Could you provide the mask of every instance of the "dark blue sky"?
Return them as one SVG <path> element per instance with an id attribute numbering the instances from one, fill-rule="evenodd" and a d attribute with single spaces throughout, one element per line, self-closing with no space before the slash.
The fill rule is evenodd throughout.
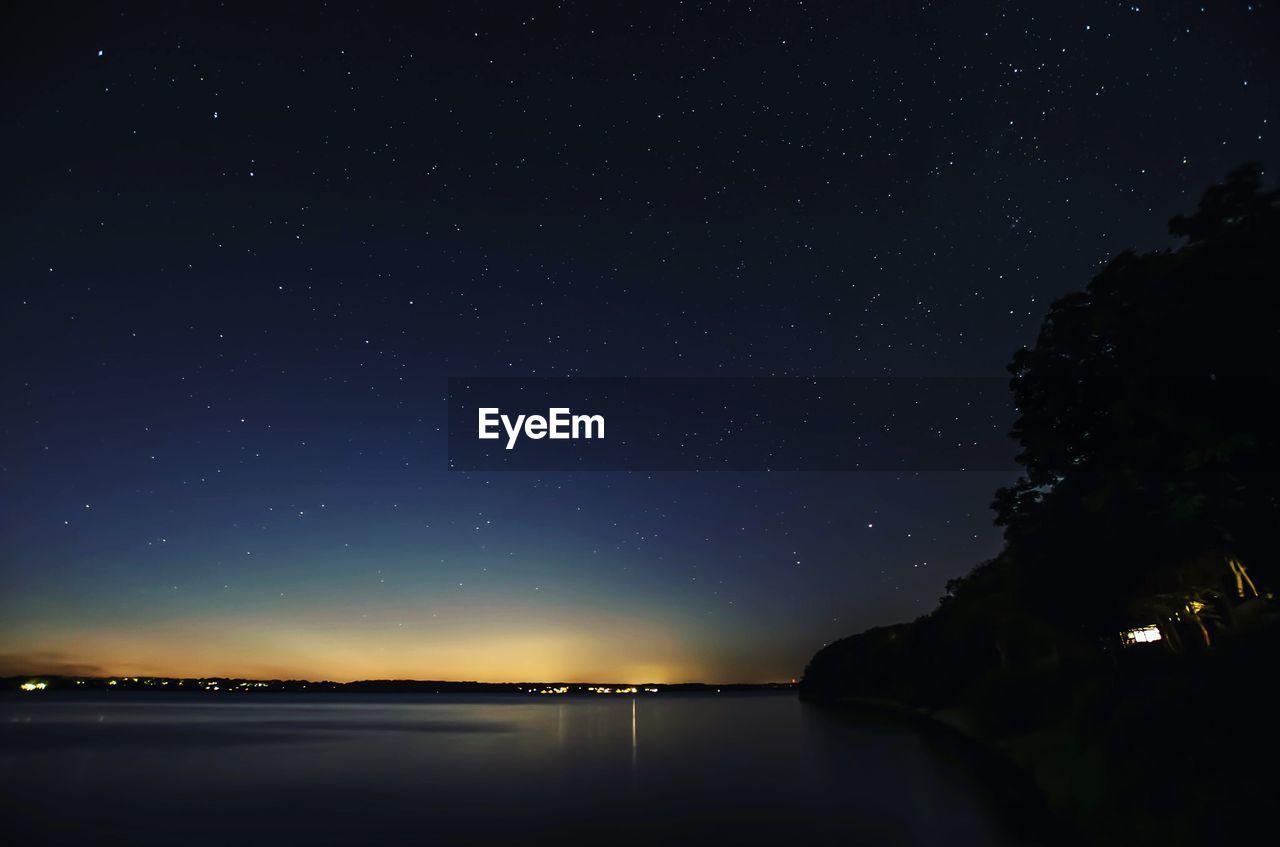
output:
<path id="1" fill-rule="evenodd" d="M 930 610 L 945 584 L 999 548 L 986 503 L 1008 473 L 837 474 L 447 473 L 444 382 L 451 376 L 999 375 L 1014 348 L 1031 342 L 1044 310 L 1122 248 L 1168 245 L 1163 222 L 1241 161 L 1277 162 L 1276 15 L 1269 4 L 825 4 L 746 6 L 586 3 L 438 8 L 222 5 L 202 10 L 103 4 L 72 15 L 38 4 L 10 4 L 2 22 L 6 223 L 0 234 L 5 353 L 0 562 L 0 664 L 6 669 L 329 677 L 608 679 L 641 681 L 790 679 L 824 641 Z"/>

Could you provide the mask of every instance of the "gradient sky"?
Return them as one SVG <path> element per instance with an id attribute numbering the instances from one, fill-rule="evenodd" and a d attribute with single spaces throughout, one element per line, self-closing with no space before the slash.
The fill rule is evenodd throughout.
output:
<path id="1" fill-rule="evenodd" d="M 1057 296 L 1082 286 L 1110 254 L 1168 244 L 1163 222 L 1241 161 L 1277 162 L 1276 16 L 1269 4 L 790 4 L 769 7 L 645 4 L 466 5 L 464 10 L 227 3 L 200 11 L 101 3 L 70 16 L 45 4 L 8 4 L 2 15 L 4 223 L 0 236 L 5 355 L 0 482 L 0 671 L 334 678 L 400 677 L 493 680 L 754 681 L 792 679 L 823 642 L 929 611 L 947 582 L 999 549 L 986 504 L 1007 473 L 466 473 L 445 471 L 445 380 L 451 376 L 997 375 Z"/>

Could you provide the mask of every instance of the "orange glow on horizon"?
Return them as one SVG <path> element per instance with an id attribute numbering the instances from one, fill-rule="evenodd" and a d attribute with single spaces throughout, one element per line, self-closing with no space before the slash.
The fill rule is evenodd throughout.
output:
<path id="1" fill-rule="evenodd" d="M 737 678 L 708 678 L 709 669 L 676 637 L 634 621 L 600 631 L 565 625 L 525 629 L 515 625 L 495 632 L 479 627 L 429 633 L 328 630 L 303 626 L 171 626 L 108 632 L 43 633 L 38 639 L 23 639 L 0 657 L 0 674 L 40 674 L 331 680 L 341 682 L 374 679 L 406 679 L 489 682 L 573 682 L 656 683 L 745 681 Z"/>

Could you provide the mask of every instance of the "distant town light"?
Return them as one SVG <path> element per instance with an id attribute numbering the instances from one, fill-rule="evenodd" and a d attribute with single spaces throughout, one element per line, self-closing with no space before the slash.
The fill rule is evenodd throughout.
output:
<path id="1" fill-rule="evenodd" d="M 44 682 L 28 682 L 20 685 L 21 690 L 28 692 L 47 689 L 47 684 Z"/>

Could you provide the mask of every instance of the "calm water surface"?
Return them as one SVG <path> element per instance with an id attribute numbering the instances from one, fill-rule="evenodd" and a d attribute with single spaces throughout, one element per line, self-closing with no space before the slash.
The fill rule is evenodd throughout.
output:
<path id="1" fill-rule="evenodd" d="M 801 837 L 854 845 L 1039 844 L 1023 825 L 1013 826 L 1008 801 L 994 802 L 992 788 L 960 757 L 904 727 L 851 721 L 783 694 L 660 695 L 596 698 L 441 695 L 271 695 L 174 697 L 126 693 L 89 698 L 20 696 L 0 698 L 0 802 L 12 843 L 179 844 L 566 843 L 793 843 Z"/>

